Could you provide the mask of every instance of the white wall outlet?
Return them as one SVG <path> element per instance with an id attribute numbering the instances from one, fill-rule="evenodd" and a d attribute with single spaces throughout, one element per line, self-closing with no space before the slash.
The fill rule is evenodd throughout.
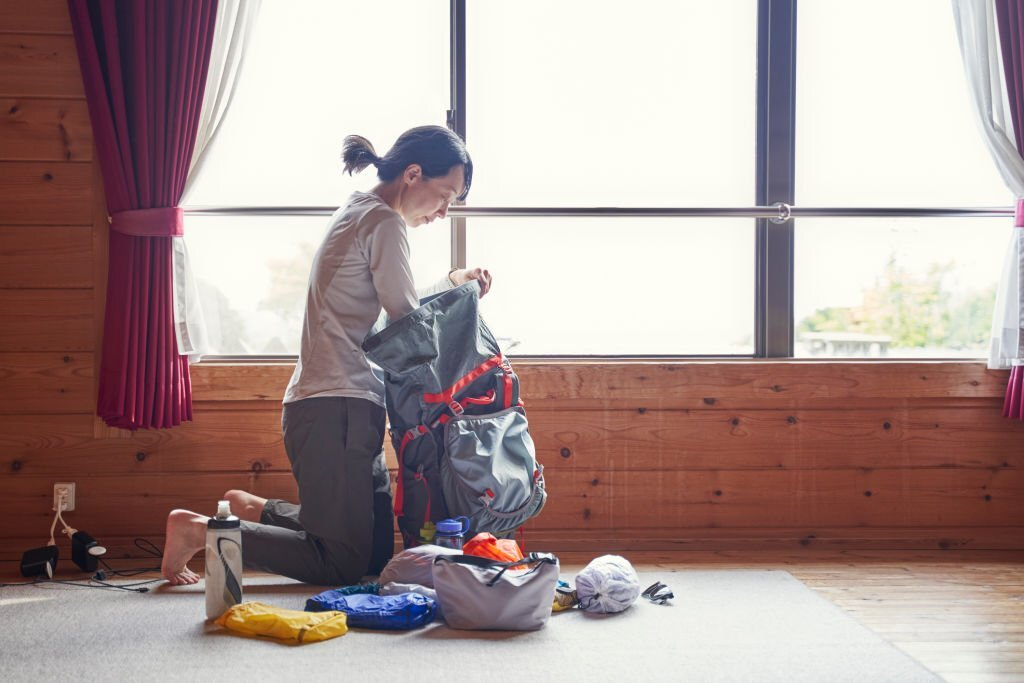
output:
<path id="1" fill-rule="evenodd" d="M 63 494 L 63 504 L 60 511 L 73 511 L 75 508 L 75 483 L 71 482 L 59 482 L 54 484 L 53 506 L 53 510 L 57 511 Z"/>

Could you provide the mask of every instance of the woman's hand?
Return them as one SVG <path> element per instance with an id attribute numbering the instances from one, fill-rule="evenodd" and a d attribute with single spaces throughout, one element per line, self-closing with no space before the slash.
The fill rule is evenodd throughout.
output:
<path id="1" fill-rule="evenodd" d="M 480 268 L 474 268 L 472 269 L 458 269 L 454 270 L 449 274 L 449 278 L 454 285 L 458 286 L 474 280 L 478 282 L 481 289 L 480 298 L 487 294 L 491 286 L 492 278 L 488 270 Z"/>

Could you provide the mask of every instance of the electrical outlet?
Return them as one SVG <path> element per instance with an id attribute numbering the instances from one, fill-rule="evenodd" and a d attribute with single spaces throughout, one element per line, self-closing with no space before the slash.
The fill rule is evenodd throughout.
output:
<path id="1" fill-rule="evenodd" d="M 73 511 L 75 508 L 75 483 L 71 482 L 59 482 L 54 484 L 53 511 L 57 510 L 63 495 L 63 504 L 60 511 Z"/>

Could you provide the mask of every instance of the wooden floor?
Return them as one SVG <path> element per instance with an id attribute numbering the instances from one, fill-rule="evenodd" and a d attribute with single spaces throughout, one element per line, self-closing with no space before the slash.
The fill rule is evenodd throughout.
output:
<path id="1" fill-rule="evenodd" d="M 966 683 L 1024 681 L 1024 551 L 848 551 L 838 552 L 730 551 L 704 552 L 694 551 L 663 553 L 646 551 L 625 554 L 635 566 L 646 571 L 711 568 L 784 569 L 848 612 L 853 617 L 951 683 Z M 558 553 L 563 565 L 584 565 L 594 554 Z M 0 580 L 19 581 L 17 563 L 0 563 Z M 685 604 L 685 596 L 677 596 L 677 604 Z"/>

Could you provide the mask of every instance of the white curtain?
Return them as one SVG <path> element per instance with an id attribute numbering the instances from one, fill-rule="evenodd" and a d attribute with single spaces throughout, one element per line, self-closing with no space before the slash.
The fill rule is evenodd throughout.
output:
<path id="1" fill-rule="evenodd" d="M 206 86 L 194 150 L 181 204 L 185 206 L 190 193 L 202 171 L 210 149 L 233 99 L 260 5 L 262 0 L 219 0 Z M 190 356 L 190 362 L 197 362 L 204 351 L 208 350 L 207 337 L 199 296 L 198 288 L 191 270 L 184 238 L 174 238 L 174 310 L 179 354 Z"/>
<path id="2" fill-rule="evenodd" d="M 1017 200 L 1018 227 L 1012 231 L 997 294 L 988 364 L 989 368 L 1006 368 L 1024 363 L 1024 310 L 1021 293 L 1024 289 L 1024 230 L 1020 226 L 1024 205 L 1024 160 L 1015 145 L 1000 56 L 994 4 L 993 0 L 953 0 L 954 18 L 968 85 L 984 139 L 1006 184 Z"/>

